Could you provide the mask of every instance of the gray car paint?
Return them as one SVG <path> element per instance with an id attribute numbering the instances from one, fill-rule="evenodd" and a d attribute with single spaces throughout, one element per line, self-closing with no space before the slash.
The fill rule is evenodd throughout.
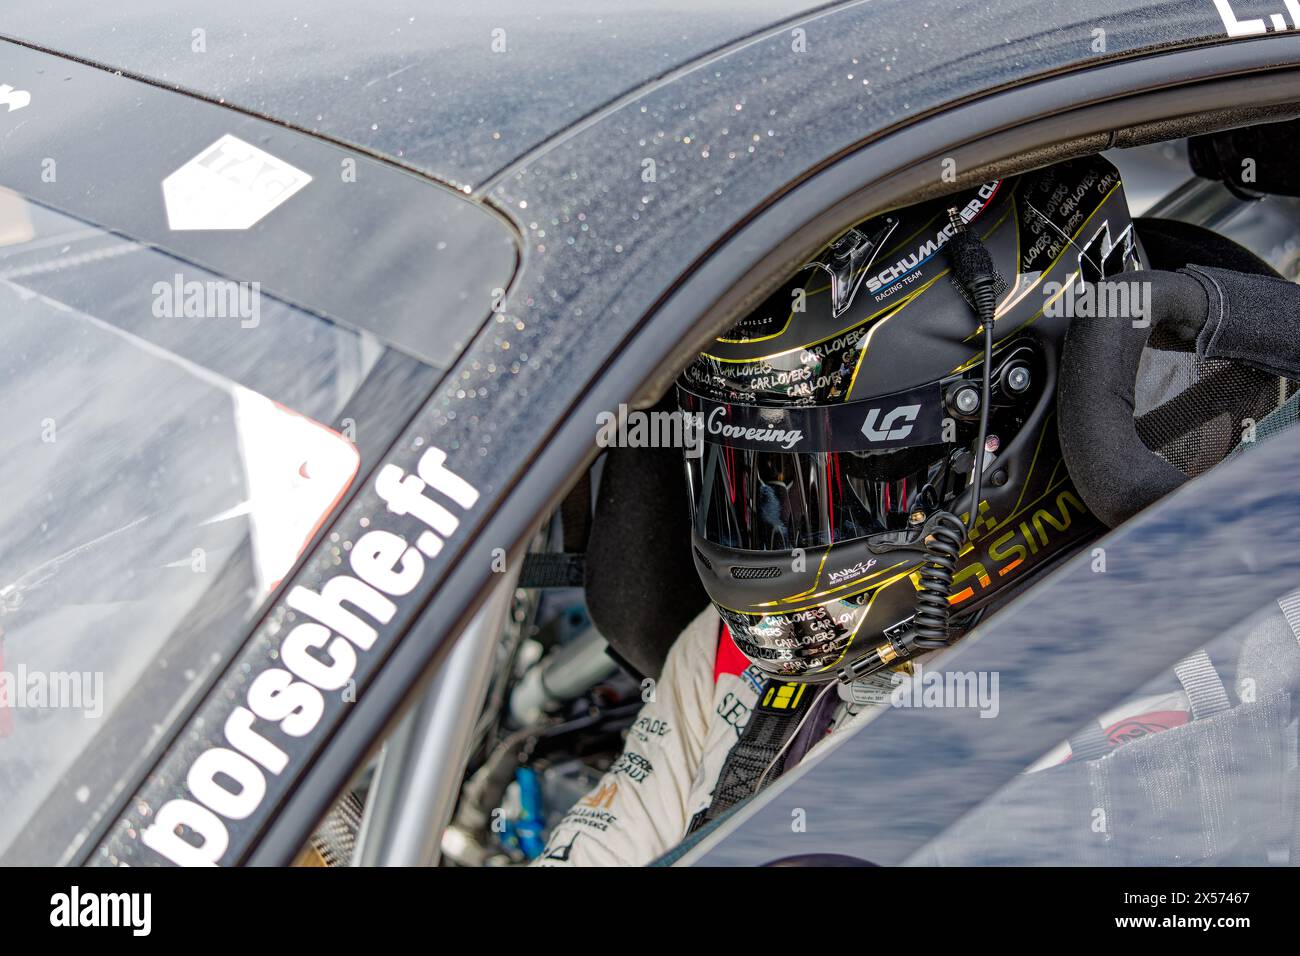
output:
<path id="1" fill-rule="evenodd" d="M 683 0 L 638 0 L 597 9 L 578 0 L 541 4 L 515 0 L 485 0 L 462 4 L 393 0 L 373 4 L 342 0 L 264 0 L 256 4 L 215 4 L 205 0 L 135 0 L 122 4 L 70 0 L 52 5 L 42 0 L 9 0 L 0 23 L 0 33 L 186 90 L 390 157 L 457 185 L 474 185 L 585 114 L 688 61 L 775 22 L 821 6 L 814 0 L 717 0 L 703 5 Z"/>
<path id="2" fill-rule="evenodd" d="M 400 443 L 391 460 L 410 471 L 420 445 L 432 441 L 449 452 L 448 466 L 483 491 L 476 515 L 486 511 L 539 451 L 585 386 L 656 302 L 717 243 L 785 188 L 885 130 L 991 89 L 1119 58 L 1222 41 L 1222 23 L 1212 5 L 1195 2 L 1156 4 L 1121 1 L 1091 6 L 1089 17 L 1051 26 L 1029 19 L 1040 7 L 1021 2 L 992 6 L 957 4 L 954 17 L 917 18 L 915 6 L 865 2 L 850 5 L 805 24 L 809 53 L 796 53 L 786 29 L 749 43 L 599 117 L 506 175 L 490 197 L 518 220 L 528 239 L 522 274 L 501 314 L 466 352 L 448 380 Z M 459 560 L 488 580 L 491 550 L 514 542 L 474 538 L 472 515 L 454 535 L 391 626 L 395 630 L 410 623 L 405 608 L 425 599 Z M 209 732 L 182 734 L 133 805 L 153 805 L 174 787 L 196 755 L 219 739 Z M 229 671 L 229 687 L 237 687 L 242 664 L 264 660 L 285 608 L 278 604 Z M 371 487 L 366 487 L 334 527 L 344 542 L 355 537 L 357 522 L 384 509 Z M 102 858 L 148 860 L 121 835 L 141 822 L 128 809 Z M 324 547 L 304 565 L 302 582 L 316 588 L 333 565 Z M 268 821 L 276 794 L 239 828 L 242 841 Z M 649 150 L 662 158 L 654 189 L 640 178 Z M 1092 52 L 1093 30 L 1099 24 L 1109 31 L 1105 56 Z M 294 759 L 309 760 L 317 740 L 304 740 Z M 963 15 L 979 21 L 978 31 L 962 25 Z M 361 695 L 351 714 L 366 705 L 363 676 Z M 213 710 L 205 718 L 208 727 L 221 724 Z M 211 701 L 220 701 L 226 685 L 219 683 Z"/>
<path id="3" fill-rule="evenodd" d="M 723 239 L 790 186 L 893 127 L 999 88 L 1123 58 L 1223 42 L 1224 25 L 1209 1 L 1169 3 L 1101 2 L 1077 11 L 1018 2 L 938 5 L 859 3 L 806 23 L 807 53 L 796 53 L 792 33 L 784 30 L 743 45 L 718 61 L 688 71 L 584 125 L 504 177 L 490 197 L 509 209 L 529 235 L 524 275 L 497 321 L 472 344 L 440 391 L 391 457 L 409 469 L 416 439 L 448 449 L 448 465 L 484 491 L 474 514 L 451 539 L 407 605 L 422 606 L 473 544 L 475 555 L 511 541 L 474 541 L 475 531 L 544 446 L 566 411 L 651 309 Z M 165 790 L 180 778 L 201 741 L 182 736 L 158 770 L 157 785 Z M 356 522 L 381 506 L 368 486 L 334 526 L 342 538 L 355 534 Z M 317 580 L 330 559 L 324 546 L 309 559 L 302 580 Z M 382 719 L 385 706 L 362 695 L 351 715 Z M 643 159 L 660 156 L 654 190 L 641 178 Z M 271 634 L 263 625 L 249 649 L 265 653 Z M 431 658 L 440 635 L 425 633 L 420 642 Z M 390 638 L 411 620 L 405 611 L 384 634 Z M 319 736 L 305 742 L 300 759 L 324 742 Z M 1095 51 L 1096 29 L 1106 30 L 1105 51 Z"/>

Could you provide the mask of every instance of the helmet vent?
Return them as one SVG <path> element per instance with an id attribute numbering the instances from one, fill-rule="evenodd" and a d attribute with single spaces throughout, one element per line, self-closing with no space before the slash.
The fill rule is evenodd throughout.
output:
<path id="1" fill-rule="evenodd" d="M 732 567 L 731 572 L 733 578 L 740 580 L 764 579 L 778 577 L 781 573 L 781 568 L 777 566 L 750 566 L 746 567 Z"/>
<path id="2" fill-rule="evenodd" d="M 697 560 L 702 564 L 711 572 L 713 568 L 711 561 L 696 547 L 693 549 Z"/>

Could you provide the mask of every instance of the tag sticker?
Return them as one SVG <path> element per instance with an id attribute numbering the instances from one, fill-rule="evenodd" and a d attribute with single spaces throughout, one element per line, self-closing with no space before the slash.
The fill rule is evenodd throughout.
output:
<path id="1" fill-rule="evenodd" d="M 0 105 L 7 106 L 7 112 L 13 112 L 27 107 L 31 102 L 31 94 L 28 90 L 15 89 L 11 84 L 0 84 Z"/>
<path id="2" fill-rule="evenodd" d="M 248 389 L 236 385 L 233 396 L 247 494 L 243 504 L 207 520 L 209 524 L 246 514 L 251 524 L 251 546 L 259 598 L 271 592 L 289 572 L 321 523 L 329 516 L 352 483 L 361 462 L 358 450 L 348 439 L 333 430 Z"/>
<path id="3" fill-rule="evenodd" d="M 250 228 L 312 181 L 311 175 L 228 133 L 162 181 L 162 185 L 169 227 L 173 230 L 242 230 Z"/>

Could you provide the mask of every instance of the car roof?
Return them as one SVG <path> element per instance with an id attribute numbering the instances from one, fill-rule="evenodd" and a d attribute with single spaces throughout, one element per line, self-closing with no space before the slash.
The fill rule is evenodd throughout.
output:
<path id="1" fill-rule="evenodd" d="M 797 227 L 825 211 L 822 203 L 882 174 L 880 149 L 860 150 L 895 129 L 998 90 L 1033 83 L 1073 69 L 1070 95 L 1082 103 L 1100 94 L 1086 67 L 1226 41 L 1225 25 L 1211 0 L 1097 0 L 1086 12 L 1018 0 L 989 2 L 978 29 L 965 28 L 937 4 L 860 0 L 794 24 L 786 23 L 614 102 L 525 154 L 474 186 L 472 199 L 508 213 L 523 237 L 522 267 L 505 300 L 469 343 L 383 463 L 411 473 L 431 445 L 445 456 L 445 467 L 480 492 L 423 574 L 361 659 L 356 702 L 331 701 L 320 725 L 295 745 L 291 771 L 272 781 L 256 812 L 232 827 L 228 861 L 271 859 L 298 843 L 428 666 L 445 648 L 492 576 L 493 552 L 522 542 L 540 507 L 590 454 L 594 443 L 593 408 L 612 409 L 648 371 L 637 363 L 662 362 L 666 338 L 684 347 L 698 333 L 701 313 Z M 103 808 L 104 818 L 64 853 L 108 861 L 150 860 L 138 841 L 140 807 L 158 807 L 181 785 L 196 754 L 218 741 L 224 716 L 250 674 L 264 670 L 289 607 L 283 595 L 300 582 L 314 589 L 334 573 L 336 544 L 380 520 L 411 541 L 422 531 L 418 519 L 390 515 L 368 476 L 204 697 L 203 704 L 173 730 L 153 771 Z M 185 37 L 205 19 L 197 2 L 180 0 L 182 14 L 158 13 L 167 26 L 139 26 L 152 43 L 171 29 Z M 29 0 L 19 0 L 22 17 L 6 16 L 3 31 L 41 35 Z M 1283 37 L 1269 38 L 1250 51 L 1256 66 L 1288 51 Z M 47 815 L 52 822 L 84 811 L 51 799 Z M 969 137 L 1000 127 L 1002 116 L 982 118 Z M 31 827 L 32 848 L 14 859 L 38 858 L 41 829 Z M 451 150 L 461 129 L 431 133 Z M 658 336 L 638 357 L 629 341 Z M 657 179 L 643 179 L 646 158 L 656 159 Z M 787 250 L 793 267 L 810 248 Z M 70 34 L 59 50 L 90 58 L 73 50 Z M 281 12 L 285 0 L 271 0 L 264 8 Z M 791 220 L 789 201 L 797 195 L 799 213 Z M 63 11 L 52 20 L 62 30 L 69 15 Z M 621 379 L 606 373 L 616 359 Z"/>
<path id="2" fill-rule="evenodd" d="M 802 0 L 647 0 L 594 13 L 580 0 L 540 8 L 526 0 L 481 0 L 438 16 L 421 0 L 384 0 L 359 6 L 350 0 L 262 0 L 253 16 L 245 6 L 202 0 L 135 0 L 127 7 L 90 0 L 64 0 L 54 12 L 43 0 L 10 0 L 0 36 L 194 94 L 397 161 L 472 192 L 527 154 L 607 107 L 779 29 L 804 30 L 802 49 L 789 42 L 786 52 L 824 61 L 813 69 L 792 73 L 777 59 L 768 60 L 772 84 L 825 83 L 825 66 L 834 80 L 856 87 L 871 73 L 863 104 L 930 71 L 951 85 L 988 89 L 1031 72 L 1071 69 L 1147 49 L 1287 32 L 1300 26 L 1279 15 L 1236 14 L 1226 0 L 1108 0 L 1087 6 L 1086 18 L 1075 5 L 992 0 L 972 22 L 952 16 L 951 4 L 937 0 L 851 0 L 839 4 Z M 824 31 L 853 23 L 868 28 L 852 45 Z"/>
<path id="3" fill-rule="evenodd" d="M 398 160 L 456 185 L 474 185 L 598 107 L 696 58 L 778 22 L 824 5 L 816 0 L 711 0 L 705 4 L 660 0 L 605 5 L 598 13 L 581 0 L 541 5 L 523 0 L 485 0 L 448 7 L 417 0 L 384 0 L 359 4 L 349 0 L 264 0 L 255 7 L 198 0 L 137 0 L 127 5 L 78 0 L 60 3 L 56 12 L 44 0 L 10 0 L 0 34 L 210 98 Z"/>

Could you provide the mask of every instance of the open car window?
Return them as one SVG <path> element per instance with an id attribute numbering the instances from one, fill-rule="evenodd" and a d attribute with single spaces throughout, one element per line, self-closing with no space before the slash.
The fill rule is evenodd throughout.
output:
<path id="1" fill-rule="evenodd" d="M 1041 862 L 1048 843 L 1055 862 L 1277 864 L 1298 859 L 1285 831 L 1295 824 L 1296 722 L 1292 714 L 1300 646 L 1287 619 L 1300 578 L 1300 553 L 1277 544 L 1300 534 L 1300 501 L 1293 478 L 1300 456 L 1292 432 L 1275 435 L 1202 475 L 1070 560 L 932 663 L 917 694 L 902 693 L 902 706 L 884 707 L 844 732 L 673 859 L 708 865 L 759 865 L 784 857 L 834 853 L 887 865 L 926 861 Z M 1217 679 L 1198 678 L 1229 703 L 1194 715 L 1174 668 L 1204 648 Z M 1062 789 L 1021 802 L 1018 796 L 1054 776 Z M 1072 739 L 1079 742 L 1080 761 L 1065 759 Z M 945 694 L 958 684 L 969 690 L 961 700 Z M 994 816 L 1018 812 L 1018 825 Z"/>

